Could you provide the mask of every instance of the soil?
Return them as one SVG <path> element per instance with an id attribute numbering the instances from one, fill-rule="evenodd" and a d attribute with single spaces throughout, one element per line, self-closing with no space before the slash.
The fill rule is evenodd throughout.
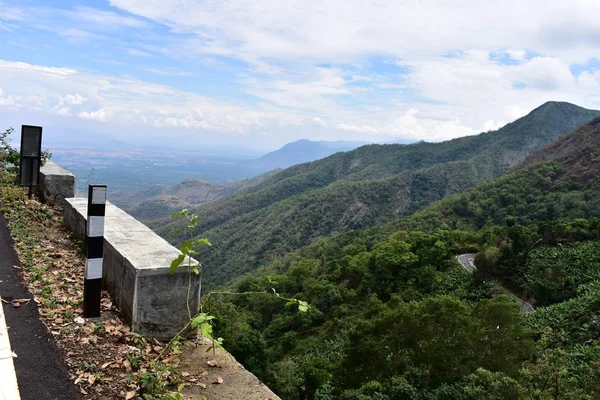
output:
<path id="1" fill-rule="evenodd" d="M 203 399 L 202 395 L 208 400 L 279 400 L 280 398 L 235 360 L 235 358 L 219 347 L 213 353 L 211 341 L 200 336 L 197 340 L 187 342 L 179 359 L 179 370 L 186 381 L 191 384 L 186 386 L 182 391 L 186 398 L 195 399 Z"/>

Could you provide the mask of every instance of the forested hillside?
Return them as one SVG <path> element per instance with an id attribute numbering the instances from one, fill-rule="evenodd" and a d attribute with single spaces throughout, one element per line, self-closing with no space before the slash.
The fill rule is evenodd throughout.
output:
<path id="1" fill-rule="evenodd" d="M 600 399 L 600 245 L 600 209 L 598 205 L 600 165 L 600 119 L 595 120 L 532 156 L 507 175 L 437 203 L 400 222 L 387 223 L 322 239 L 271 263 L 230 285 L 238 292 L 276 291 L 281 295 L 307 301 L 311 307 L 309 313 L 299 313 L 271 296 L 249 295 L 211 297 L 210 308 L 219 317 L 216 327 L 228 350 L 286 400 L 313 399 L 379 400 L 420 399 Z M 504 285 L 533 303 L 536 310 L 526 315 L 519 312 L 518 305 L 502 294 Z M 467 272 L 455 261 L 455 255 L 477 251 L 475 276 Z"/>
<path id="2" fill-rule="evenodd" d="M 204 219 L 193 235 L 207 237 L 215 245 L 203 254 L 205 281 L 210 286 L 218 285 L 311 242 L 318 238 L 396 220 L 422 209 L 432 202 L 490 180 L 525 159 L 528 155 L 598 115 L 599 111 L 587 110 L 567 103 L 549 102 L 534 110 L 528 115 L 496 131 L 439 143 L 417 143 L 409 145 L 368 145 L 349 152 L 335 154 L 325 159 L 292 167 L 278 173 L 261 183 L 209 204 L 192 209 Z M 159 234 L 175 242 L 182 241 L 182 237 L 171 237 L 181 226 L 181 222 L 162 221 L 153 225 Z"/>
<path id="3" fill-rule="evenodd" d="M 517 170 L 505 176 L 461 194 L 450 197 L 432 205 L 409 220 L 408 226 L 428 226 L 432 228 L 479 228 L 488 222 L 500 224 L 508 217 L 515 217 L 519 223 L 526 224 L 534 222 L 554 220 L 570 220 L 578 218 L 587 218 L 600 215 L 600 117 L 527 158 Z"/>

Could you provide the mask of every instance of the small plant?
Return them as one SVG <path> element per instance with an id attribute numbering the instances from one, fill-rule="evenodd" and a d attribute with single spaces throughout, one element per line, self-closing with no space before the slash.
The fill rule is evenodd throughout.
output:
<path id="1" fill-rule="evenodd" d="M 151 371 L 143 371 L 139 377 L 138 382 L 143 392 L 143 399 L 172 399 L 177 400 L 184 399 L 180 392 L 183 388 L 183 385 L 178 385 L 176 393 L 171 390 L 171 388 L 178 383 L 177 375 L 173 369 L 159 362 L 152 362 Z"/>
<path id="2" fill-rule="evenodd" d="M 11 144 L 11 140 L 10 136 L 15 130 L 11 127 L 0 133 L 0 169 L 4 172 L 15 175 L 18 170 L 17 166 L 19 162 L 19 153 Z"/>
<path id="3" fill-rule="evenodd" d="M 140 352 L 136 352 L 128 353 L 126 357 L 130 364 L 133 370 L 137 370 L 140 366 L 143 358 L 143 355 L 140 350 Z"/>
<path id="4" fill-rule="evenodd" d="M 95 366 L 89 362 L 83 361 L 78 365 L 78 369 L 84 372 L 92 372 L 95 368 Z"/>
<path id="5" fill-rule="evenodd" d="M 209 349 L 215 350 L 216 347 L 222 347 L 223 338 L 213 338 L 213 323 L 215 317 L 207 313 L 203 312 L 203 304 L 208 304 L 213 295 L 232 295 L 236 296 L 245 295 L 273 295 L 286 302 L 286 306 L 298 305 L 298 312 L 308 312 L 310 308 L 307 302 L 293 298 L 287 298 L 282 296 L 272 287 L 270 291 L 244 292 L 209 292 L 204 299 L 199 302 L 199 306 L 194 316 L 192 316 L 189 304 L 191 289 L 191 273 L 188 283 L 187 305 L 189 317 L 189 321 L 182 329 L 165 347 L 157 357 L 157 361 L 167 349 L 177 349 L 181 340 L 182 334 L 190 329 L 198 330 L 203 336 L 212 339 L 212 345 Z M 200 275 L 199 299 L 202 299 L 201 284 L 201 263 L 192 263 L 192 256 L 200 253 L 194 250 L 194 246 L 201 245 L 212 246 L 207 238 L 195 239 L 191 239 L 192 232 L 200 222 L 200 218 L 198 215 L 191 213 L 186 209 L 172 214 L 172 218 L 183 216 L 187 219 L 185 226 L 175 232 L 174 236 L 187 231 L 190 238 L 179 245 L 180 255 L 171 262 L 170 269 L 170 273 L 174 274 L 181 265 L 187 260 L 188 269 L 192 272 Z"/>
<path id="6" fill-rule="evenodd" d="M 57 300 L 56 298 L 52 298 L 50 299 L 46 299 L 42 300 L 43 305 L 48 308 L 52 309 L 56 309 L 58 305 L 57 304 Z"/>
<path id="7" fill-rule="evenodd" d="M 96 334 L 101 333 L 104 329 L 104 328 L 103 324 L 99 323 L 94 323 L 91 328 L 92 333 Z"/>
<path id="8" fill-rule="evenodd" d="M 10 127 L 0 133 L 0 172 L 8 173 L 9 176 L 5 176 L 2 178 L 12 178 L 12 182 L 14 182 L 14 178 L 18 172 L 18 168 L 20 156 L 20 152 L 11 145 L 11 136 L 14 132 L 14 128 Z M 41 152 L 41 165 L 43 166 L 52 155 L 47 148 Z M 10 179 L 3 183 L 9 183 Z"/>

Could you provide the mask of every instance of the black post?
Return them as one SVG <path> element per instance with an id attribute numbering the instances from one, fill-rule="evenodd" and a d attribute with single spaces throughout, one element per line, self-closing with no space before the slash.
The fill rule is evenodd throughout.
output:
<path id="1" fill-rule="evenodd" d="M 19 183 L 20 185 L 29 187 L 28 194 L 28 198 L 31 199 L 33 194 L 33 187 L 39 184 L 39 171 L 41 164 L 41 155 L 42 127 L 26 125 L 22 125 L 21 134 L 20 159 L 19 170 Z M 23 172 L 27 170 L 27 175 Z"/>
<path id="2" fill-rule="evenodd" d="M 34 174 L 33 167 L 33 163 L 31 163 L 30 166 L 29 180 L 28 195 L 28 199 L 32 199 L 33 191 L 33 182 Z"/>
<path id="3" fill-rule="evenodd" d="M 83 316 L 87 318 L 96 317 L 100 317 L 100 307 L 102 280 L 103 246 L 104 240 L 104 225 L 107 187 L 104 185 L 89 185 L 88 194 L 87 223 L 85 241 L 86 254 L 87 258 L 86 262 L 84 288 Z"/>

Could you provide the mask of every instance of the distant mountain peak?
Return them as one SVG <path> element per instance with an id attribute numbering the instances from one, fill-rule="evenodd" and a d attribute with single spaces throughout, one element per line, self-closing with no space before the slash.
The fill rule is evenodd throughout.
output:
<path id="1" fill-rule="evenodd" d="M 352 150 L 363 145 L 368 144 L 368 142 L 342 141 L 315 141 L 307 139 L 301 139 L 288 143 L 279 149 L 268 153 L 264 155 L 257 160 L 252 160 L 245 162 L 250 165 L 259 165 L 268 170 L 279 168 L 286 168 L 294 165 L 313 161 L 324 158 L 338 152 Z"/>

